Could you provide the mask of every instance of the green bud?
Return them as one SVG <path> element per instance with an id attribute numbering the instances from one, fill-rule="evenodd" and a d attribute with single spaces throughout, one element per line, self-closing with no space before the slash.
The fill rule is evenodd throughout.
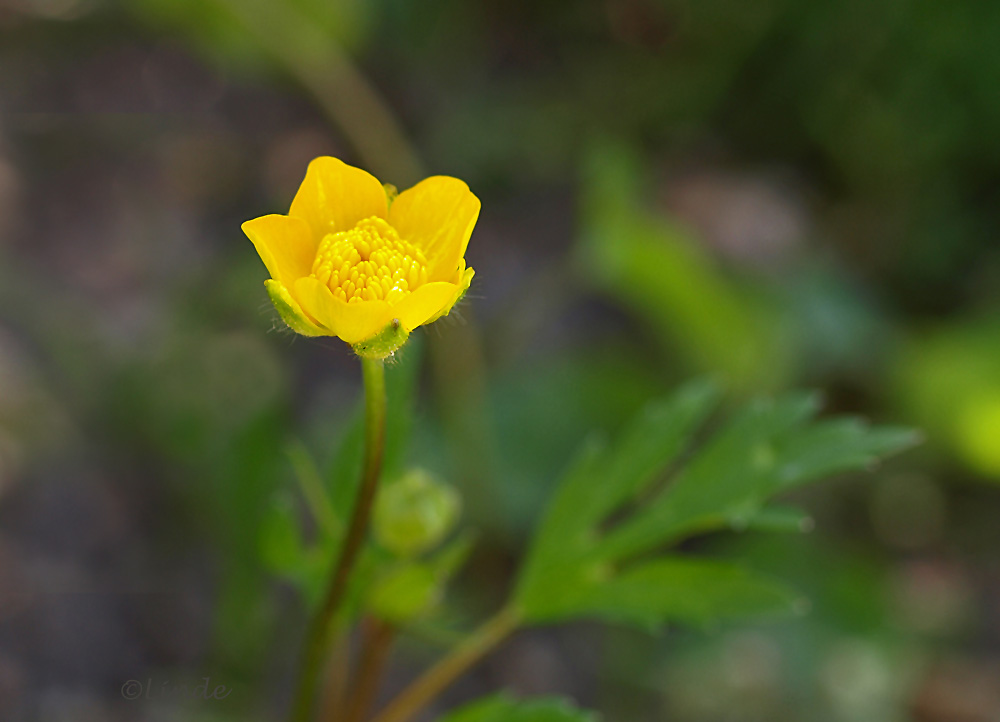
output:
<path id="1" fill-rule="evenodd" d="M 436 546 L 455 526 L 460 508 L 460 499 L 454 490 L 440 482 L 423 470 L 413 470 L 406 473 L 401 479 L 382 488 L 377 499 L 373 522 L 374 535 L 382 546 L 401 557 L 413 557 Z"/>
<path id="2" fill-rule="evenodd" d="M 431 568 L 422 564 L 406 564 L 392 570 L 373 585 L 369 601 L 369 606 L 376 616 L 387 621 L 400 623 L 411 620 L 430 610 L 439 599 L 442 591 L 439 579 Z"/>

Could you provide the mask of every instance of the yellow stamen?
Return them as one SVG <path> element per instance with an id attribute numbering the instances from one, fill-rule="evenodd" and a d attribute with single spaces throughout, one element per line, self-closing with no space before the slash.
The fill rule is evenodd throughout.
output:
<path id="1" fill-rule="evenodd" d="M 350 230 L 327 234 L 320 243 L 312 267 L 311 274 L 331 289 L 335 296 L 348 303 L 366 300 L 383 300 L 395 302 L 427 282 L 427 261 L 422 251 L 400 237 L 393 227 L 381 218 L 371 217 L 360 221 Z"/>

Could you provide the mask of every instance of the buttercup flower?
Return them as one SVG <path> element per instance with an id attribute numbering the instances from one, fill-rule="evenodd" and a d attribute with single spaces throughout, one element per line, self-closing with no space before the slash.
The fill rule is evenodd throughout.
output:
<path id="1" fill-rule="evenodd" d="M 399 194 L 366 172 L 329 156 L 313 159 L 287 215 L 271 214 L 245 222 L 242 226 L 272 276 L 265 284 L 271 299 L 287 326 L 306 336 L 336 336 L 348 343 L 362 356 L 384 357 L 400 347 L 412 330 L 448 314 L 468 288 L 475 271 L 466 266 L 464 255 L 480 210 L 480 201 L 462 180 L 436 175 Z"/>

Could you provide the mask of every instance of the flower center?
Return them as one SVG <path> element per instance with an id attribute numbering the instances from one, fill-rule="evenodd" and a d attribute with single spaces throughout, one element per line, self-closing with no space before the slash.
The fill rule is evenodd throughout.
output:
<path id="1" fill-rule="evenodd" d="M 361 220 L 353 229 L 327 234 L 321 241 L 310 273 L 329 287 L 335 296 L 348 303 L 372 300 L 395 302 L 427 281 L 427 260 L 420 250 L 408 242 L 401 239 L 395 229 L 384 220 L 375 216 Z"/>

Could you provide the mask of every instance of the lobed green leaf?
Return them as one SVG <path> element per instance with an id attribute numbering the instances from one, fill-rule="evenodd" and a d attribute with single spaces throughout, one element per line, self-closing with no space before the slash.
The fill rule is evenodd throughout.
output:
<path id="1" fill-rule="evenodd" d="M 694 441 L 717 403 L 718 391 L 705 383 L 686 386 L 670 398 L 652 404 L 639 414 L 614 447 L 595 439 L 588 442 L 563 479 L 540 526 L 515 593 L 515 604 L 529 623 L 551 622 L 573 617 L 597 617 L 652 627 L 670 621 L 707 625 L 712 620 L 790 610 L 795 596 L 781 585 L 739 567 L 712 561 L 656 557 L 664 547 L 700 533 L 721 529 L 805 530 L 811 522 L 800 510 L 767 506 L 771 497 L 783 491 L 838 472 L 869 468 L 883 457 L 915 444 L 917 436 L 908 430 L 870 427 L 854 417 L 814 421 L 820 403 L 816 394 L 791 394 L 777 400 L 761 400 L 748 404 L 699 446 Z M 655 483 L 670 476 L 666 485 Z"/>
<path id="2" fill-rule="evenodd" d="M 438 722 L 598 722 L 598 716 L 594 713 L 577 709 L 564 699 L 549 698 L 527 701 L 518 701 L 506 695 L 497 695 L 471 703 L 441 718 Z"/>

